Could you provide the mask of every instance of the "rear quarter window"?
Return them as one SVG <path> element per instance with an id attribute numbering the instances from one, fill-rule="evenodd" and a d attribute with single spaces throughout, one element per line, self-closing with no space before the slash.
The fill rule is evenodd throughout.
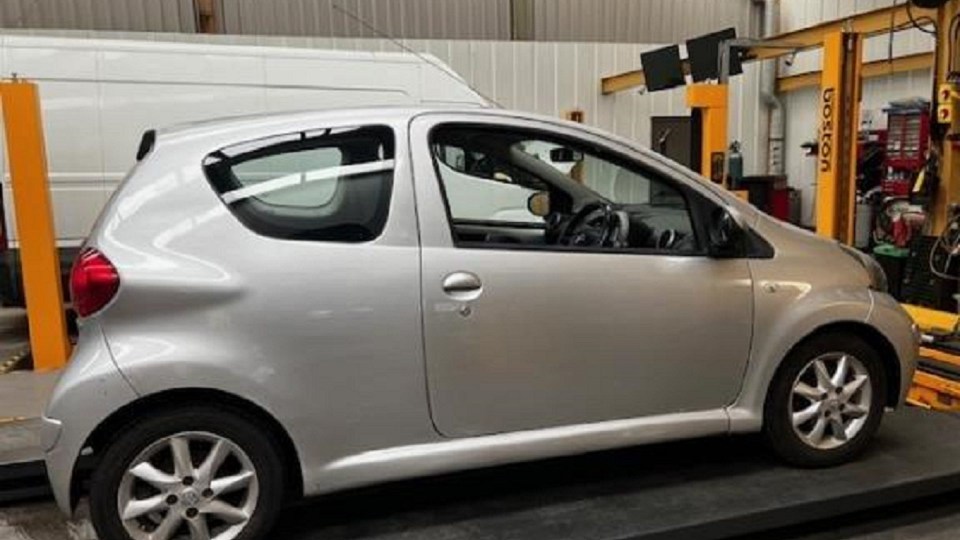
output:
<path id="1" fill-rule="evenodd" d="M 258 234 L 281 239 L 350 242 L 365 242 L 377 238 L 385 228 L 392 191 L 395 147 L 393 130 L 386 126 L 366 126 L 290 133 L 243 143 L 221 149 L 205 157 L 203 167 L 209 181 L 224 203 L 243 224 Z"/>

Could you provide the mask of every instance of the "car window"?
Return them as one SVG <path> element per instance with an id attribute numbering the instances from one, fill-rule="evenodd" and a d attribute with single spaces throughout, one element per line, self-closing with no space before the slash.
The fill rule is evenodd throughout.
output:
<path id="1" fill-rule="evenodd" d="M 343 154 L 338 147 L 323 147 L 295 152 L 274 154 L 236 164 L 233 168 L 233 172 L 241 186 L 250 186 L 281 178 L 296 179 L 291 185 L 280 189 L 262 192 L 254 196 L 260 201 L 274 205 L 309 207 L 317 208 L 330 204 L 336 192 L 340 178 L 335 176 L 312 179 L 308 178 L 311 172 L 325 170 L 342 164 Z"/>
<path id="2" fill-rule="evenodd" d="M 461 245 L 470 246 L 506 242 L 546 247 L 550 246 L 658 250 L 686 253 L 700 252 L 691 211 L 681 189 L 673 182 L 645 169 L 642 165 L 592 144 L 540 132 L 469 125 L 448 125 L 436 130 L 431 141 L 438 174 L 446 199 L 456 238 Z M 584 224 L 575 219 L 578 210 L 591 208 L 591 204 L 601 203 L 607 216 L 588 215 Z M 544 231 L 534 238 L 528 231 L 509 232 L 509 223 L 543 225 Z M 460 227 L 463 221 L 484 221 L 497 226 L 484 233 L 473 224 L 468 228 Z M 540 211 L 534 206 L 532 196 L 544 194 L 548 202 Z M 596 224 L 601 221 L 611 226 L 608 232 Z M 576 239 L 570 234 L 571 223 L 577 234 Z M 611 225 L 615 218 L 621 221 L 618 226 Z M 611 232 L 624 233 L 612 239 Z"/>
<path id="3" fill-rule="evenodd" d="M 380 126 L 293 133 L 247 142 L 218 150 L 205 159 L 204 168 L 210 182 L 235 216 L 255 232 L 268 236 L 288 239 L 356 242 L 373 240 L 383 231 L 388 213 L 393 178 L 394 138 L 391 128 Z"/>
<path id="4" fill-rule="evenodd" d="M 534 194 L 545 189 L 545 184 L 532 175 L 521 170 L 504 160 L 475 148 L 465 148 L 451 144 L 437 144 L 434 148 L 438 171 L 445 191 L 451 216 L 454 220 L 532 223 L 543 223 L 543 218 L 528 211 L 528 200 Z"/>

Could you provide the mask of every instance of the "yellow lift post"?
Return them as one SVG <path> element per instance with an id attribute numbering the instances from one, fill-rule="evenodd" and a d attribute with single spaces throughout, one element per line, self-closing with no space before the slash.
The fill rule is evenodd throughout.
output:
<path id="1" fill-rule="evenodd" d="M 700 171 L 703 176 L 717 183 L 723 183 L 725 176 L 725 163 L 727 143 L 728 91 L 728 84 L 701 84 L 688 85 L 686 95 L 687 106 L 700 111 L 702 133 Z"/>
<path id="2" fill-rule="evenodd" d="M 816 229 L 818 234 L 836 239 L 851 246 L 854 239 L 854 219 L 856 188 L 856 159 L 860 104 L 862 41 L 860 34 L 847 32 L 835 32 L 825 36 L 823 44 L 823 66 L 820 89 L 820 103 L 818 117 L 818 140 L 816 204 Z"/>
<path id="3" fill-rule="evenodd" d="M 71 352 L 64 312 L 59 259 L 55 243 L 55 235 L 45 153 L 45 145 L 37 85 L 26 81 L 14 80 L 0 82 L 0 98 L 3 110 L 3 119 L 17 230 L 20 243 L 21 261 L 32 355 L 35 369 L 39 371 L 53 370 L 64 366 Z"/>
<path id="4" fill-rule="evenodd" d="M 940 234 L 949 224 L 952 205 L 960 202 L 960 148 L 954 138 L 960 134 L 960 117 L 957 113 L 957 83 L 951 80 L 951 66 L 953 59 L 960 51 L 954 50 L 953 22 L 960 12 L 960 0 L 951 0 L 938 9 L 935 19 L 938 27 L 934 69 L 934 79 L 939 89 L 946 90 L 946 97 L 938 96 L 938 122 L 945 131 L 945 136 L 932 141 L 931 149 L 939 158 L 939 183 L 933 202 L 930 217 L 932 234 Z M 960 411 L 960 381 L 954 374 L 960 371 L 960 355 L 937 348 L 935 344 L 928 344 L 920 349 L 921 367 L 916 373 L 908 398 L 915 405 L 942 410 Z M 935 335 L 956 335 L 959 329 L 957 314 L 923 308 L 915 306 L 904 306 L 922 331 Z M 949 113 L 945 116 L 940 116 L 944 109 Z"/>

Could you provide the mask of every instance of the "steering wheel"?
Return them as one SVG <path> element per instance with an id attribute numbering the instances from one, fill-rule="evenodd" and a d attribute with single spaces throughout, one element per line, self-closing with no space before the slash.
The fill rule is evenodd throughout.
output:
<path id="1" fill-rule="evenodd" d="M 611 204 L 603 201 L 593 201 L 586 204 L 572 216 L 563 228 L 557 239 L 557 243 L 565 245 L 579 246 L 606 247 L 624 247 L 627 241 L 629 229 L 629 218 L 625 212 L 616 210 Z"/>
<path id="2" fill-rule="evenodd" d="M 673 229 L 664 229 L 658 237 L 656 247 L 659 249 L 673 249 L 680 239 L 679 233 Z"/>

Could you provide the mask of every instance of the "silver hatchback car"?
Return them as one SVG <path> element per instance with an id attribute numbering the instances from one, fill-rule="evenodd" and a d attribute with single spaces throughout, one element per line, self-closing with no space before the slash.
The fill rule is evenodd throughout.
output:
<path id="1" fill-rule="evenodd" d="M 798 466 L 828 466 L 853 458 L 870 441 L 886 408 L 901 404 L 914 370 L 918 339 L 906 312 L 887 294 L 884 274 L 869 257 L 766 216 L 692 172 L 622 138 L 574 124 L 509 111 L 376 108 L 240 118 L 145 134 L 135 167 L 103 212 L 74 267 L 70 285 L 82 328 L 80 340 L 45 413 L 43 439 L 49 476 L 60 507 L 70 513 L 88 486 L 92 520 L 102 540 L 263 538 L 284 500 L 403 478 L 673 439 L 762 430 L 776 454 Z"/>

